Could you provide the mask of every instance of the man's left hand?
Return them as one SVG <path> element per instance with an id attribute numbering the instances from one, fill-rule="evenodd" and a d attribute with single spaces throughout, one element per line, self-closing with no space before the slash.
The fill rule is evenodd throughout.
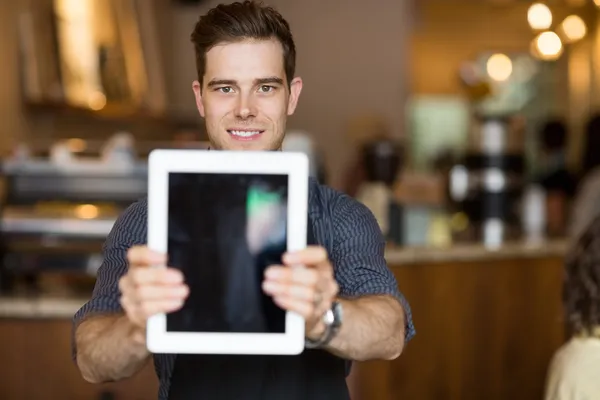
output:
<path id="1" fill-rule="evenodd" d="M 285 254 L 283 258 L 284 265 L 276 265 L 268 267 L 265 272 L 265 279 L 263 283 L 263 290 L 273 298 L 275 303 L 283 309 L 297 313 L 304 317 L 306 325 L 306 337 L 313 340 L 319 339 L 324 332 L 325 328 L 323 321 L 323 316 L 331 307 L 338 293 L 339 288 L 334 278 L 332 265 L 329 260 L 327 252 L 322 246 L 310 246 L 305 249 L 295 252 Z"/>

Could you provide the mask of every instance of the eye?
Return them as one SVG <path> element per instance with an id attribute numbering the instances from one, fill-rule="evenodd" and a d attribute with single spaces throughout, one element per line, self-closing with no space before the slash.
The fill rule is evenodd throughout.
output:
<path id="1" fill-rule="evenodd" d="M 230 93 L 234 90 L 230 87 L 220 87 L 215 90 L 222 92 L 223 93 Z"/>
<path id="2" fill-rule="evenodd" d="M 275 90 L 275 87 L 274 87 L 270 85 L 261 85 L 259 89 L 260 92 L 267 93 L 271 92 Z"/>

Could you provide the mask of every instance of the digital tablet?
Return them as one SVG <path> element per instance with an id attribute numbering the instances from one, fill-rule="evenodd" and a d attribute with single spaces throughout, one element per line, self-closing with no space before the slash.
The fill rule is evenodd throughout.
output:
<path id="1" fill-rule="evenodd" d="M 151 316 L 147 324 L 147 348 L 153 353 L 294 355 L 304 350 L 304 320 L 300 315 L 280 309 L 261 288 L 266 266 L 280 265 L 283 252 L 306 248 L 308 191 L 308 158 L 302 153 L 278 152 L 184 150 L 155 150 L 149 155 L 148 220 L 148 245 L 150 249 L 168 255 L 168 266 L 181 270 L 191 291 L 182 308 L 176 312 Z"/>

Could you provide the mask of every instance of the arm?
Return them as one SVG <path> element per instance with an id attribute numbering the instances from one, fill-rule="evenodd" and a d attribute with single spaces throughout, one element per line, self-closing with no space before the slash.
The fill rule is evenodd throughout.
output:
<path id="1" fill-rule="evenodd" d="M 405 343 L 415 334 L 409 305 L 400 292 L 395 278 L 385 262 L 385 240 L 374 217 L 366 206 L 346 196 L 340 196 L 334 208 L 333 229 L 334 238 L 333 251 L 330 255 L 331 262 L 335 267 L 335 276 L 340 288 L 339 297 L 343 310 L 343 321 L 341 329 L 325 349 L 343 358 L 358 360 L 383 359 L 395 359 L 401 354 Z"/>
<path id="2" fill-rule="evenodd" d="M 396 299 L 388 296 L 367 296 L 358 299 L 350 300 L 340 299 L 343 309 L 344 321 L 341 329 L 325 349 L 330 352 L 340 357 L 358 361 L 364 361 L 378 359 L 393 360 L 400 356 L 405 342 L 405 319 L 402 307 Z"/>
<path id="3" fill-rule="evenodd" d="M 122 315 L 102 315 L 92 316 L 83 321 L 77 328 L 75 338 L 77 349 L 77 364 L 84 379 L 92 383 L 100 383 L 120 380 L 134 375 L 148 362 L 150 353 L 146 350 L 144 332 L 132 324 L 126 316 Z"/>
<path id="4" fill-rule="evenodd" d="M 125 317 L 119 301 L 118 281 L 127 271 L 126 253 L 129 247 L 136 243 L 134 239 L 145 240 L 145 232 L 139 232 L 145 224 L 145 209 L 143 203 L 136 203 L 127 209 L 115 224 L 105 243 L 103 254 L 104 261 L 97 274 L 97 279 L 91 300 L 75 314 L 73 324 L 73 356 L 85 380 L 95 383 L 112 381 L 128 377 L 139 371 L 149 358 L 145 345 L 144 333 L 138 329 Z"/>

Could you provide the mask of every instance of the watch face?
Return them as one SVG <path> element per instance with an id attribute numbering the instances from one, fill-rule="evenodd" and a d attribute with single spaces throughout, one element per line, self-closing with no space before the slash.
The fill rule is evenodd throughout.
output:
<path id="1" fill-rule="evenodd" d="M 335 324 L 336 320 L 335 313 L 334 314 L 333 310 L 328 310 L 325 314 L 323 318 L 323 322 L 324 322 L 326 326 L 331 326 Z"/>

